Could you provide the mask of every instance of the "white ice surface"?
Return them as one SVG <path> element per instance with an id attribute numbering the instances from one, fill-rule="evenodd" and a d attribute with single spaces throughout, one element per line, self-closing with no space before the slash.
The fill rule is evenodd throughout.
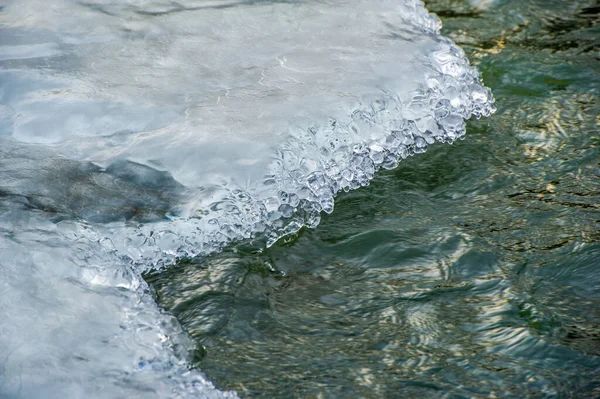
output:
<path id="1" fill-rule="evenodd" d="M 265 236 L 267 244 L 306 225 L 316 225 L 321 211 L 332 212 L 335 193 L 365 185 L 379 167 L 394 167 L 398 160 L 423 151 L 435 141 L 450 142 L 464 135 L 464 118 L 493 113 L 492 97 L 457 46 L 439 36 L 439 21 L 428 15 L 419 0 L 253 1 L 203 0 L 160 1 L 140 0 L 13 0 L 0 7 L 0 339 L 0 395 L 13 398 L 224 397 L 234 394 L 216 391 L 200 372 L 188 370 L 187 360 L 193 345 L 175 321 L 156 307 L 139 272 L 148 268 L 169 266 L 177 257 L 203 255 L 235 240 Z"/>

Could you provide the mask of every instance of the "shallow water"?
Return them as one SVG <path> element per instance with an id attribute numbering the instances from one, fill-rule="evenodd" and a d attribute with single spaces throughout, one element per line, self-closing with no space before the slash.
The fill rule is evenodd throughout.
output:
<path id="1" fill-rule="evenodd" d="M 457 47 L 437 34 L 438 24 L 413 0 L 377 2 L 344 1 L 123 1 L 29 0 L 0 6 L 0 253 L 0 395 L 12 398 L 255 397 L 600 397 L 600 349 L 599 312 L 600 222 L 598 2 L 591 1 L 493 0 L 431 1 L 426 5 L 444 19 L 444 34 L 462 46 L 494 92 L 499 110 L 492 118 L 469 123 L 465 141 L 462 117 L 491 115 L 492 99 Z"/>
<path id="2" fill-rule="evenodd" d="M 316 230 L 306 229 L 264 251 L 246 242 L 211 257 L 180 263 L 164 272 L 147 276 L 159 304 L 176 317 L 199 345 L 195 364 L 221 389 L 234 389 L 243 397 L 563 397 L 600 397 L 600 91 L 599 4 L 593 1 L 457 1 L 431 0 L 426 5 L 443 18 L 445 33 L 462 46 L 495 94 L 499 112 L 485 121 L 469 122 L 467 138 L 450 146 L 435 145 L 424 155 L 404 160 L 396 170 L 380 172 L 369 186 L 337 196 L 334 214 L 325 216 Z"/>

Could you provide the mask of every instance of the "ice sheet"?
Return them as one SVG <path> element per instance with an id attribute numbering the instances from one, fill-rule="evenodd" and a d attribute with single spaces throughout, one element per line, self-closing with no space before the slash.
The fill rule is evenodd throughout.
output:
<path id="1" fill-rule="evenodd" d="M 188 371 L 186 360 L 194 349 L 176 322 L 157 308 L 139 273 L 150 268 L 165 267 L 182 257 L 203 255 L 241 239 L 263 240 L 269 246 L 279 237 L 318 223 L 320 212 L 332 212 L 335 193 L 366 185 L 380 167 L 393 168 L 401 158 L 423 152 L 433 142 L 451 142 L 465 135 L 464 119 L 493 113 L 493 99 L 459 48 L 439 35 L 439 20 L 427 13 L 420 1 L 406 0 L 371 2 L 358 0 L 318 1 L 125 1 L 23 0 L 9 2 L 0 9 L 0 268 L 0 356 L 0 393 L 15 397 L 185 397 L 234 395 L 214 390 L 198 371 Z"/>

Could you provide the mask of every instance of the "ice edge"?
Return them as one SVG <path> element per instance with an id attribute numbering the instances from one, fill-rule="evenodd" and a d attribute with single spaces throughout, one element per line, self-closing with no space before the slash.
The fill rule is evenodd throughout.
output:
<path id="1" fill-rule="evenodd" d="M 466 131 L 464 120 L 489 116 L 495 112 L 494 99 L 490 90 L 482 84 L 479 72 L 470 65 L 462 49 L 448 39 L 439 35 L 441 23 L 437 16 L 428 12 L 421 0 L 413 0 L 407 21 L 436 40 L 439 46 L 425 61 L 426 84 L 410 94 L 409 101 L 402 101 L 399 94 L 383 91 L 380 99 L 368 104 L 358 103 L 343 121 L 330 119 L 326 123 L 291 132 L 285 144 L 277 150 L 268 175 L 259 183 L 263 193 L 266 189 L 273 195 L 256 199 L 249 190 L 226 188 L 226 194 L 196 216 L 184 218 L 174 217 L 167 222 L 142 225 L 133 231 L 129 230 L 118 240 L 103 239 L 106 249 L 119 253 L 140 272 L 164 268 L 180 259 L 211 254 L 234 242 L 260 238 L 268 248 L 281 238 L 295 233 L 303 227 L 314 227 L 319 224 L 321 212 L 332 213 L 334 206 L 334 197 L 342 190 L 347 191 L 368 185 L 379 168 L 394 169 L 401 160 L 424 151 L 434 142 L 451 143 L 463 137 Z M 116 229 L 109 228 L 105 235 L 114 237 L 119 235 Z M 372 138 L 364 140 L 366 130 Z"/>

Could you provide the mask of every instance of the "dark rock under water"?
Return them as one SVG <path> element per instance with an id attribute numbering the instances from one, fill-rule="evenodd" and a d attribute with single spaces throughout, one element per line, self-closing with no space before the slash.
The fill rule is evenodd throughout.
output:
<path id="1" fill-rule="evenodd" d="M 117 161 L 104 168 L 89 162 L 71 160 L 38 148 L 12 146 L 8 143 L 4 143 L 0 148 L 0 198 L 4 196 L 6 201 L 50 213 L 55 220 L 71 217 L 98 223 L 135 220 L 139 222 L 151 222 L 165 218 L 167 213 L 175 213 L 178 201 L 184 192 L 184 187 L 173 179 L 168 172 L 160 171 L 144 165 L 125 160 Z"/>

